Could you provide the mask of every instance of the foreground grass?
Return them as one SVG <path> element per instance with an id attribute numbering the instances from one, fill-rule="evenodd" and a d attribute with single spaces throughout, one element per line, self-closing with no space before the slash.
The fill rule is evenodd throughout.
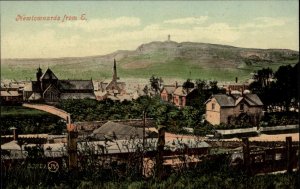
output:
<path id="1" fill-rule="evenodd" d="M 145 180 L 133 180 L 129 179 L 121 181 L 116 181 L 102 182 L 101 180 L 95 181 L 90 180 L 87 178 L 82 178 L 71 181 L 72 180 L 68 181 L 60 179 L 50 188 L 61 189 L 77 188 L 80 189 L 164 189 L 168 188 L 171 189 L 175 188 L 180 189 L 180 188 L 189 189 L 205 189 L 229 189 L 233 188 L 240 189 L 263 189 L 267 188 L 278 189 L 290 189 L 299 188 L 298 173 L 287 174 L 265 175 L 256 176 L 250 177 L 243 175 L 230 176 L 226 174 L 222 173 L 212 174 L 206 173 L 208 174 L 196 175 L 190 174 L 186 175 L 182 175 L 174 174 L 169 177 L 165 180 L 159 181 L 155 179 Z M 37 185 L 31 184 L 22 186 L 20 182 L 17 188 L 49 188 L 49 186 L 45 186 L 42 182 Z M 16 183 L 9 183 L 6 188 L 16 188 Z"/>
<path id="2" fill-rule="evenodd" d="M 280 188 L 289 189 L 298 188 L 299 184 L 297 180 L 297 174 L 293 174 L 269 175 L 249 177 L 249 178 L 241 176 L 239 177 L 229 177 L 219 174 L 215 175 L 199 175 L 192 177 L 173 175 L 166 180 L 158 182 L 159 181 L 148 181 L 122 182 L 120 183 L 116 182 L 112 182 L 106 183 L 102 185 L 94 185 L 89 182 L 81 182 L 78 188 L 97 188 L 116 189 L 120 188 L 137 189 L 145 189 L 143 188 L 156 189 L 175 188 L 194 189 L 196 188 L 201 189 L 229 189 L 233 188 L 240 189 L 249 189 L 247 188 L 256 189 L 262 188 L 282 189 Z"/>

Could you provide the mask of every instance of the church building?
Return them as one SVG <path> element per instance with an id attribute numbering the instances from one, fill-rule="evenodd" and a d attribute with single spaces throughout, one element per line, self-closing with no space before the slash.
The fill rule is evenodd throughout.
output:
<path id="1" fill-rule="evenodd" d="M 45 73 L 43 73 L 41 68 L 39 67 L 36 74 L 36 81 L 32 81 L 25 85 L 24 89 L 23 94 L 24 101 L 34 101 L 47 102 L 51 103 L 53 102 L 57 102 L 61 99 L 83 99 L 87 98 L 91 99 L 95 99 L 93 83 L 92 80 L 59 80 L 50 68 L 47 69 Z"/>
<path id="2" fill-rule="evenodd" d="M 126 93 L 125 86 L 126 86 L 125 82 L 123 82 L 117 81 L 120 79 L 117 74 L 116 60 L 114 58 L 113 69 L 113 73 L 112 80 L 108 82 L 95 82 L 94 85 L 95 91 L 95 95 L 97 100 L 102 100 L 108 98 L 112 99 L 113 100 L 122 100 L 119 98 L 124 98 L 122 97 L 127 96 Z"/>

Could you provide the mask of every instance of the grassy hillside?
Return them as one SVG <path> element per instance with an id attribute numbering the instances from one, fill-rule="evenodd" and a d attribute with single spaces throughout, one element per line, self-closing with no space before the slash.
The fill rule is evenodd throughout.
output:
<path id="1" fill-rule="evenodd" d="M 186 42 L 182 43 L 170 42 L 152 42 L 147 44 L 143 44 L 133 51 L 118 51 L 107 55 L 101 56 L 69 58 L 43 59 L 5 59 L 1 60 L 1 75 L 2 79 L 17 79 L 15 80 L 35 79 L 36 68 L 40 65 L 44 71 L 49 66 L 60 79 L 100 79 L 111 78 L 113 59 L 116 58 L 118 66 L 118 73 L 121 78 L 135 77 L 136 78 L 149 78 L 152 74 L 166 78 L 177 78 L 184 79 L 189 78 L 194 79 L 199 78 L 203 79 L 232 80 L 237 76 L 242 80 L 250 77 L 250 73 L 264 67 L 270 67 L 276 70 L 280 65 L 293 64 L 297 63 L 299 59 L 299 55 L 296 51 L 281 49 L 249 49 L 220 45 Z"/>

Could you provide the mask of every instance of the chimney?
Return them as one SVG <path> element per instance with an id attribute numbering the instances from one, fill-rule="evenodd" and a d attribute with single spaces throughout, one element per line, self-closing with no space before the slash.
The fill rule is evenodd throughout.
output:
<path id="1" fill-rule="evenodd" d="M 238 83 L 238 77 L 236 77 L 235 80 L 236 83 Z"/>
<path id="2" fill-rule="evenodd" d="M 175 89 L 179 88 L 178 87 L 178 84 L 176 80 L 175 82 Z"/>

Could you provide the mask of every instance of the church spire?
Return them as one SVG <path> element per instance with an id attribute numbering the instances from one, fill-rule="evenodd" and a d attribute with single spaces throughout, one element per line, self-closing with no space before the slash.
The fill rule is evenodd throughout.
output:
<path id="1" fill-rule="evenodd" d="M 118 79 L 117 74 L 116 65 L 116 61 L 114 58 L 113 72 L 113 80 L 116 81 Z"/>
<path id="2" fill-rule="evenodd" d="M 40 77 L 43 75 L 42 70 L 40 67 L 40 64 L 38 68 L 37 67 L 36 80 L 39 81 L 40 81 Z"/>

